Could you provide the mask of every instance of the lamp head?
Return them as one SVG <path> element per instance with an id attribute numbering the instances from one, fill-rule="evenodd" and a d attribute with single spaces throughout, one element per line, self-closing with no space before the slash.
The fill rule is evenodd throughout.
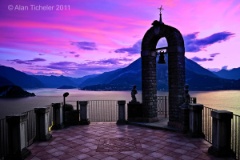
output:
<path id="1" fill-rule="evenodd" d="M 67 97 L 69 94 L 70 93 L 66 92 L 63 94 L 63 97 Z"/>

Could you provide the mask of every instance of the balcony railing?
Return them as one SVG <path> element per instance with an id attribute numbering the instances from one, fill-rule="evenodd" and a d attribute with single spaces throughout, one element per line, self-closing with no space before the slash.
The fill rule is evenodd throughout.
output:
<path id="1" fill-rule="evenodd" d="M 215 110 L 214 109 L 204 106 L 202 114 L 203 120 L 202 125 L 202 129 L 205 136 L 205 140 L 209 142 L 210 143 L 212 143 L 212 122 L 211 111 Z"/>
<path id="2" fill-rule="evenodd" d="M 235 154 L 237 160 L 239 160 L 240 158 L 240 116 L 238 115 L 233 114 L 233 118 L 231 122 L 231 149 Z M 205 136 L 205 140 L 212 144 L 212 137 L 215 135 L 212 135 L 212 126 L 213 124 L 211 115 L 211 111 L 214 111 L 215 109 L 204 106 L 202 114 L 203 120 L 202 126 L 203 132 Z"/>
<path id="3" fill-rule="evenodd" d="M 240 116 L 238 115 L 233 114 L 232 124 L 231 129 L 232 134 L 231 139 L 231 148 L 234 152 L 236 155 L 236 159 L 240 159 Z"/>
<path id="4" fill-rule="evenodd" d="M 168 96 L 158 96 L 157 99 L 157 108 L 158 116 L 166 118 L 169 116 L 169 109 L 168 100 Z"/>
<path id="5" fill-rule="evenodd" d="M 88 101 L 88 115 L 90 122 L 116 122 L 118 117 L 118 110 L 117 105 L 118 107 L 117 101 L 113 100 L 90 100 L 92 101 Z M 126 110 L 126 105 L 125 107 L 125 112 Z"/>
<path id="6" fill-rule="evenodd" d="M 0 160 L 4 160 L 4 156 L 5 158 L 9 152 L 8 150 L 9 146 L 8 137 L 8 125 L 6 121 L 6 118 L 2 118 L 4 119 L 0 119 Z M 34 110 L 31 110 L 23 113 L 27 115 L 27 120 L 26 124 L 27 124 L 26 128 L 27 134 L 27 143 L 25 147 L 29 146 L 33 143 L 36 136 L 36 116 Z M 52 124 L 52 107 L 50 107 L 49 120 L 49 126 L 53 125 Z"/>

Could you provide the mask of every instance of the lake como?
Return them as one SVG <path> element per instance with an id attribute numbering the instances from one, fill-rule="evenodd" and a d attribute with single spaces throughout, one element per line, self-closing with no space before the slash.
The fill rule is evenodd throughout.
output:
<path id="1" fill-rule="evenodd" d="M 20 113 L 31 110 L 37 107 L 42 107 L 50 105 L 53 103 L 63 102 L 63 93 L 68 92 L 70 94 L 66 99 L 67 102 L 73 103 L 77 101 L 96 100 L 124 100 L 128 103 L 131 99 L 130 91 L 86 91 L 75 89 L 63 89 L 65 90 L 57 89 L 33 89 L 28 91 L 36 94 L 35 97 L 22 98 L 16 99 L 0 99 L 0 118 L 3 118 L 8 115 Z M 190 92 L 191 97 L 197 97 L 197 102 L 211 108 L 222 110 L 226 110 L 231 111 L 235 114 L 240 115 L 240 90 L 229 90 L 227 91 L 194 91 Z M 169 92 L 158 92 L 158 96 L 167 96 Z M 137 98 L 137 100 L 141 102 L 142 97 L 141 96 L 141 91 L 138 91 Z"/>

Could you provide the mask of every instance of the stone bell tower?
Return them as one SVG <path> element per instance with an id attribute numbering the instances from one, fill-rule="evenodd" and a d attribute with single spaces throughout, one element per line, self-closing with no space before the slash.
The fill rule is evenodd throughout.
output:
<path id="1" fill-rule="evenodd" d="M 184 97 L 185 75 L 185 54 L 184 41 L 182 36 L 180 32 L 175 28 L 170 26 L 163 23 L 162 18 L 162 6 L 160 9 L 160 17 L 159 21 L 155 20 L 145 34 L 142 41 L 141 51 L 142 67 L 142 101 L 143 113 L 144 121 L 149 122 L 153 122 L 158 120 L 157 115 L 157 92 L 156 57 L 160 54 L 156 51 L 161 50 L 156 48 L 157 43 L 161 38 L 165 37 L 169 46 L 165 48 L 167 52 L 163 54 L 168 54 L 168 74 L 169 96 L 169 120 L 168 125 L 176 128 L 180 126 L 179 108 L 185 101 Z"/>

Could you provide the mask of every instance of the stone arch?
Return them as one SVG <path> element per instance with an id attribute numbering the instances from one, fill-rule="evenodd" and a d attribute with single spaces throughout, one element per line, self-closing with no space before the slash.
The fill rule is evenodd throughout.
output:
<path id="1" fill-rule="evenodd" d="M 145 34 L 142 41 L 141 51 L 142 65 L 142 100 L 143 104 L 144 116 L 147 121 L 153 121 L 157 120 L 157 96 L 156 63 L 156 45 L 160 38 L 165 37 L 167 41 L 168 45 L 167 54 L 168 52 L 168 73 L 169 95 L 169 125 L 174 126 L 179 125 L 179 119 L 180 121 L 179 112 L 179 106 L 184 103 L 184 97 L 185 75 L 185 54 L 184 41 L 182 36 L 180 32 L 176 28 L 166 25 L 163 22 L 155 21 L 151 24 L 153 25 Z"/>

